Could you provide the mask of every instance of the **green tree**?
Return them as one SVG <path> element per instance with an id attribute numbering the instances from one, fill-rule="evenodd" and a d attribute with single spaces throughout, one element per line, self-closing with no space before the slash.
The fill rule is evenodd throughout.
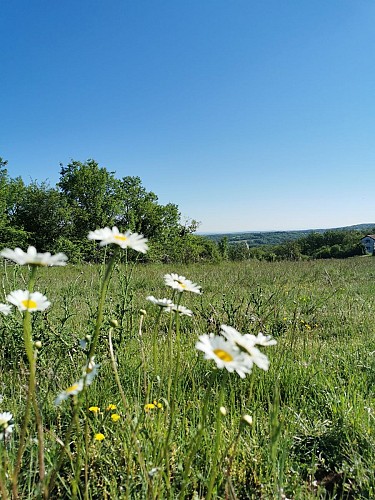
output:
<path id="1" fill-rule="evenodd" d="M 143 234 L 151 239 L 160 239 L 171 231 L 175 231 L 179 226 L 180 214 L 177 205 L 170 203 L 164 206 L 159 204 L 157 195 L 151 191 L 149 192 L 144 188 L 139 177 L 126 176 L 120 181 L 117 196 L 120 201 L 120 207 L 119 214 L 116 219 L 117 224 L 123 228 Z"/>
<path id="2" fill-rule="evenodd" d="M 219 241 L 218 243 L 218 247 L 221 257 L 225 260 L 227 260 L 229 256 L 229 245 L 228 241 L 229 241 L 227 236 L 223 236 Z"/>
<path id="3" fill-rule="evenodd" d="M 65 198 L 59 193 L 57 189 L 50 187 L 45 181 L 40 184 L 34 181 L 29 186 L 23 186 L 20 193 L 20 186 L 16 184 L 12 187 L 19 190 L 13 193 L 13 201 L 12 212 L 10 218 L 13 226 L 27 232 L 28 236 L 28 244 L 34 246 L 40 251 L 52 251 L 55 247 L 56 241 L 67 234 L 70 228 L 71 216 L 70 210 Z"/>
<path id="4" fill-rule="evenodd" d="M 277 256 L 281 257 L 281 259 L 292 260 L 300 260 L 302 255 L 301 252 L 301 248 L 297 240 L 294 241 L 288 241 L 274 248 L 274 252 L 275 252 Z"/>
<path id="5" fill-rule="evenodd" d="M 100 167 L 96 161 L 90 159 L 83 163 L 73 160 L 65 167 L 61 164 L 60 179 L 57 186 L 66 199 L 72 214 L 71 237 L 79 239 L 87 237 L 88 231 L 107 226 L 114 226 L 119 210 L 119 201 L 117 196 L 119 183 L 115 178 L 113 173 L 108 171 L 106 168 Z"/>
<path id="6" fill-rule="evenodd" d="M 8 162 L 0 157 L 0 248 L 8 247 L 12 248 L 18 246 L 26 247 L 28 234 L 23 229 L 23 227 L 15 227 L 11 219 L 11 215 L 14 208 L 15 193 L 16 193 L 15 187 L 19 184 L 20 179 L 13 181 L 9 178 L 8 172 L 6 166 Z"/>
<path id="7" fill-rule="evenodd" d="M 8 186 L 9 182 L 8 173 L 6 168 L 7 162 L 0 157 L 0 229 L 3 229 L 7 224 L 8 226 L 7 209 Z"/>
<path id="8" fill-rule="evenodd" d="M 250 249 L 247 243 L 247 241 L 240 241 L 240 242 L 229 245 L 229 256 L 230 260 L 239 261 L 247 260 L 250 258 L 251 254 Z"/>

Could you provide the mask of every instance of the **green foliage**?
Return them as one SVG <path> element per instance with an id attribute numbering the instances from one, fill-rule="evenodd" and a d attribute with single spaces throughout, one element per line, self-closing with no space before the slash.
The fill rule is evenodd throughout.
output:
<path id="1" fill-rule="evenodd" d="M 235 261 L 239 261 L 246 260 L 250 258 L 250 249 L 247 243 L 243 241 L 238 243 L 230 245 L 228 253 L 229 259 Z"/>
<path id="2" fill-rule="evenodd" d="M 299 260 L 327 258 L 345 258 L 364 254 L 364 249 L 361 240 L 367 233 L 356 230 L 341 229 L 343 230 L 331 230 L 323 232 L 312 232 L 298 239 L 294 239 L 288 240 L 278 245 L 264 245 L 253 247 L 249 247 L 246 241 L 230 242 L 228 252 L 230 260 L 239 261 L 254 258 L 261 260 L 273 261 L 278 260 Z M 220 249 L 220 241 L 218 245 Z"/>
<path id="3" fill-rule="evenodd" d="M 67 235 L 70 226 L 71 214 L 66 201 L 57 190 L 44 183 L 31 182 L 31 184 L 22 188 L 22 195 L 15 205 L 10 218 L 13 227 L 21 228 L 29 234 L 28 243 L 34 246 L 41 251 L 54 250 L 54 245 L 58 238 Z"/>
<path id="4" fill-rule="evenodd" d="M 0 247 L 6 247 L 24 246 L 28 240 L 29 236 L 28 232 L 24 230 L 23 226 L 17 227 L 17 226 L 12 219 L 13 212 L 16 205 L 15 199 L 20 200 L 22 199 L 21 192 L 23 185 L 22 181 L 19 178 L 13 181 L 9 178 L 6 166 L 8 162 L 0 158 Z"/>
<path id="5" fill-rule="evenodd" d="M 218 248 L 221 256 L 223 260 L 228 260 L 229 256 L 229 240 L 227 236 L 223 236 L 218 242 Z"/>
<path id="6" fill-rule="evenodd" d="M 127 176 L 122 179 L 119 183 L 118 192 L 118 197 L 121 201 L 120 208 L 116 217 L 116 221 L 119 226 L 130 229 L 131 231 L 146 235 L 147 237 L 156 239 L 174 232 L 179 228 L 180 218 L 180 214 L 177 206 L 171 203 L 163 206 L 158 203 L 158 198 L 155 193 L 147 191 L 142 185 L 140 178 Z"/>
<path id="7" fill-rule="evenodd" d="M 251 247 L 267 245 L 268 246 L 276 246 L 289 241 L 299 240 L 312 235 L 312 242 L 318 237 L 316 236 L 327 232 L 327 229 L 307 229 L 309 230 L 289 231 L 268 231 L 250 232 L 218 234 L 209 234 L 206 237 L 214 241 L 219 242 L 223 237 L 227 237 L 229 244 L 235 243 L 246 242 Z M 361 234 L 373 234 L 375 231 L 374 223 L 367 223 L 365 224 L 360 224 L 337 229 L 339 231 L 357 231 Z"/>
<path id="8" fill-rule="evenodd" d="M 68 204 L 72 213 L 72 226 L 70 232 L 70 236 L 81 239 L 83 234 L 87 236 L 88 230 L 108 226 L 112 227 L 114 224 L 119 211 L 119 200 L 117 194 L 118 181 L 115 179 L 114 174 L 101 167 L 93 160 L 89 160 L 84 163 L 77 161 L 73 161 L 65 167 L 61 165 L 60 179 L 57 185 Z"/>
<path id="9" fill-rule="evenodd" d="M 189 263 L 205 261 L 208 262 L 218 262 L 221 258 L 216 244 L 213 242 L 203 237 L 188 233 L 181 235 L 177 234 L 171 235 L 166 239 L 159 241 L 151 240 L 150 249 L 145 258 L 149 262 L 155 262 L 170 263 L 174 262 Z"/>
<path id="10" fill-rule="evenodd" d="M 21 178 L 10 179 L 6 169 L 7 162 L 0 159 L 0 247 L 9 247 L 33 245 L 40 251 L 64 251 L 73 262 L 85 261 L 96 262 L 100 260 L 100 253 L 97 244 L 87 239 L 88 232 L 97 228 L 117 226 L 123 231 L 128 230 L 142 234 L 150 240 L 150 253 L 140 257 L 130 252 L 128 257 L 146 262 L 189 262 L 229 260 L 240 261 L 254 258 L 267 261 L 330 258 L 344 258 L 363 254 L 363 248 L 360 242 L 369 226 L 354 226 L 352 230 L 274 232 L 252 233 L 237 233 L 225 235 L 198 236 L 194 234 L 200 224 L 196 221 L 182 223 L 178 205 L 171 203 L 160 205 L 156 193 L 146 190 L 139 177 L 126 176 L 120 179 L 92 159 L 82 162 L 73 160 L 66 166 L 61 165 L 60 179 L 55 188 L 44 182 L 25 185 Z"/>
<path id="11" fill-rule="evenodd" d="M 198 225 L 197 221 L 182 223 L 178 206 L 172 203 L 161 205 L 156 194 L 145 189 L 139 177 L 124 176 L 121 180 L 115 178 L 114 173 L 99 165 L 95 160 L 89 160 L 83 163 L 73 160 L 66 166 L 61 165 L 60 180 L 55 188 L 44 182 L 25 185 L 21 178 L 10 179 L 5 168 L 6 162 L 0 160 L 0 247 L 25 247 L 32 244 L 40 251 L 65 252 L 72 262 L 86 261 L 97 262 L 102 258 L 97 243 L 88 240 L 87 236 L 90 230 L 117 225 L 121 231 L 128 230 L 142 234 L 150 240 L 150 252 L 145 256 L 136 255 L 130 251 L 127 258 L 150 262 L 192 262 L 205 260 L 218 261 L 219 255 L 216 244 L 202 237 L 194 235 Z"/>

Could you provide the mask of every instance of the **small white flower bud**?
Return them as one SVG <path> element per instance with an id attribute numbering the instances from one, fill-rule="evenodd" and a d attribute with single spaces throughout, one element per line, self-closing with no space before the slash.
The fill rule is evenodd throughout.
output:
<path id="1" fill-rule="evenodd" d="M 247 424 L 251 426 L 253 422 L 253 420 L 251 416 L 247 414 L 242 416 L 243 421 L 247 423 Z"/>
<path id="2" fill-rule="evenodd" d="M 226 408 L 222 406 L 219 408 L 220 413 L 224 416 L 226 416 L 227 412 Z"/>

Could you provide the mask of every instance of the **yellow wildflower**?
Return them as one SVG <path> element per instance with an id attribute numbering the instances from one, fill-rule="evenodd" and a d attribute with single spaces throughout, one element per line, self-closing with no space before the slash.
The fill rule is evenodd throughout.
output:
<path id="1" fill-rule="evenodd" d="M 115 413 L 111 415 L 111 418 L 113 422 L 116 422 L 121 418 L 119 414 Z"/>
<path id="2" fill-rule="evenodd" d="M 91 406 L 90 408 L 89 406 L 89 411 L 95 414 L 99 413 L 100 412 L 100 408 L 96 406 Z"/>
<path id="3" fill-rule="evenodd" d="M 145 405 L 144 410 L 147 412 L 151 410 L 156 408 L 155 404 L 151 403 L 149 403 Z"/>
<path id="4" fill-rule="evenodd" d="M 96 433 L 94 436 L 94 440 L 97 441 L 102 441 L 106 438 L 105 437 L 102 433 Z"/>
<path id="5" fill-rule="evenodd" d="M 112 404 L 109 404 L 106 409 L 108 410 L 106 411 L 116 410 L 117 406 L 116 408 L 116 405 Z"/>

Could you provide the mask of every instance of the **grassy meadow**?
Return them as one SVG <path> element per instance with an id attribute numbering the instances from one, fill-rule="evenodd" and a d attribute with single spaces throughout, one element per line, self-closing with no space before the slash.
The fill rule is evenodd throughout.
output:
<path id="1" fill-rule="evenodd" d="M 37 269 L 34 288 L 47 296 L 52 306 L 31 316 L 32 337 L 36 347 L 36 392 L 41 419 L 37 418 L 38 408 L 32 406 L 18 478 L 18 498 L 141 499 L 225 499 L 256 499 L 375 498 L 375 334 L 375 258 L 357 257 L 340 261 L 268 262 L 251 261 L 188 265 L 136 265 L 116 264 L 109 285 L 95 356 L 100 371 L 88 388 L 54 405 L 56 397 L 80 378 L 88 352 L 82 340 L 91 340 L 95 329 L 104 265 L 72 265 Z M 1 353 L 0 412 L 12 412 L 15 431 L 0 444 L 2 498 L 12 498 L 12 485 L 28 391 L 29 367 L 25 351 L 22 314 L 15 310 L 11 315 L 0 315 Z M 245 333 L 263 333 L 276 339 L 278 344 L 260 349 L 271 360 L 268 372 L 255 367 L 244 379 L 217 366 L 194 347 L 201 333 L 219 333 L 221 323 Z M 192 317 L 164 313 L 145 297 L 171 298 L 172 290 L 164 285 L 163 275 L 174 271 L 202 286 L 203 295 L 181 292 L 180 303 L 193 311 Z M 1 303 L 12 290 L 28 288 L 29 268 L 1 261 Z M 40 452 L 40 437 L 36 431 L 40 420 L 44 439 L 44 458 Z M 45 461 L 45 477 L 40 482 L 39 460 Z"/>

